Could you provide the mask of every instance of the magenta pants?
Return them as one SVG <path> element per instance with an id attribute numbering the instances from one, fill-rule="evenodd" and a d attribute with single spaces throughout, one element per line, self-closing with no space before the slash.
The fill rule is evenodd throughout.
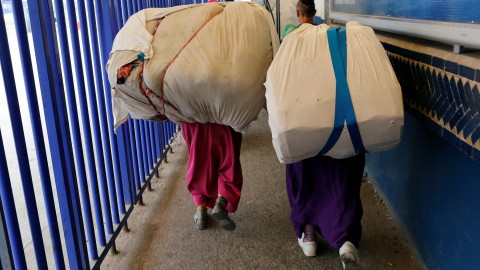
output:
<path id="1" fill-rule="evenodd" d="M 232 213 L 236 211 L 240 199 L 243 179 L 240 161 L 240 153 L 242 138 L 242 134 L 235 132 L 231 127 L 223 125 L 211 123 L 186 123 L 182 125 L 182 130 L 189 152 L 189 158 L 187 174 L 187 187 L 192 196 L 196 206 L 203 204 L 207 207 L 213 208 L 219 193 L 228 201 L 227 208 L 228 212 Z"/>

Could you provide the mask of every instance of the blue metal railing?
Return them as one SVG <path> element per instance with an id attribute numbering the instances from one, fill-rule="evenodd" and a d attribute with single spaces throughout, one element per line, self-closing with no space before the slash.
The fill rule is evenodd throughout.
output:
<path id="1" fill-rule="evenodd" d="M 159 165 L 165 160 L 167 152 L 171 151 L 170 140 L 175 135 L 176 125 L 171 122 L 156 123 L 130 119 L 114 132 L 110 87 L 105 67 L 114 36 L 132 14 L 145 8 L 156 7 L 167 7 L 182 4 L 193 4 L 196 0 L 27 0 L 32 33 L 27 32 L 22 0 L 12 0 L 16 34 L 16 44 L 9 44 L 4 20 L 0 20 L 0 63 L 17 158 L 16 164 L 19 168 L 26 206 L 28 221 L 35 255 L 26 260 L 14 197 L 12 182 L 7 165 L 7 156 L 0 130 L 0 212 L 7 242 L 2 245 L 8 247 L 7 258 L 2 257 L 1 269 L 10 265 L 10 269 L 25 269 L 32 263 L 39 269 L 52 268 L 52 260 L 46 260 L 52 254 L 55 269 L 98 269 L 108 252 L 115 249 L 115 241 L 121 230 L 127 227 L 127 220 L 137 203 L 142 203 L 143 192 L 151 187 L 151 180 L 158 172 Z M 21 58 L 13 60 L 21 62 L 39 172 L 38 176 L 32 174 L 28 155 L 24 125 L 20 110 L 24 106 L 16 92 L 23 87 L 16 84 L 10 46 L 19 46 Z M 33 183 L 41 182 L 51 245 L 44 245 L 37 203 Z M 35 58 L 32 58 L 28 38 L 31 34 Z M 41 95 L 42 105 L 37 96 L 37 87 Z M 0 18 L 4 18 L 2 8 L 0 4 Z M 41 120 L 42 114 L 46 120 L 43 127 Z M 40 80 L 35 84 L 35 73 Z M 58 214 L 56 208 L 55 199 L 58 203 Z M 46 139 L 50 148 L 47 152 Z M 48 163 L 51 159 L 51 173 Z"/>

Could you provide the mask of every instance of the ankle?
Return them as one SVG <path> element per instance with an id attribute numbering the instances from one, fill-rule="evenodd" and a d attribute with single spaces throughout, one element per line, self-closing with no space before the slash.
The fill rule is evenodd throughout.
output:
<path id="1" fill-rule="evenodd" d="M 220 203 L 226 206 L 228 202 L 223 196 L 219 195 L 216 201 L 218 203 Z"/>
<path id="2" fill-rule="evenodd" d="M 307 242 L 314 242 L 316 241 L 316 237 L 315 226 L 311 224 L 307 224 L 305 225 L 304 234 L 304 241 Z"/>

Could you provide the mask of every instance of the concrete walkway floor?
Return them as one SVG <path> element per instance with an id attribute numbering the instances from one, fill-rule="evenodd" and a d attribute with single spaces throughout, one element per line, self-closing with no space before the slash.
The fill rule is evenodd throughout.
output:
<path id="1" fill-rule="evenodd" d="M 108 255 L 102 265 L 102 269 L 193 269 L 197 270 L 206 269 L 342 269 L 342 265 L 336 250 L 320 237 L 317 250 L 318 256 L 311 258 L 305 257 L 297 243 L 297 239 L 289 217 L 290 212 L 285 185 L 285 166 L 279 163 L 271 143 L 271 136 L 267 121 L 266 113 L 263 109 L 259 116 L 259 120 L 252 123 L 251 130 L 243 136 L 241 158 L 244 177 L 244 183 L 241 200 L 237 212 L 231 215 L 237 226 L 235 232 L 225 232 L 208 212 L 210 216 L 208 227 L 205 231 L 197 231 L 194 226 L 193 216 L 195 212 L 195 206 L 186 187 L 186 172 L 188 160 L 188 151 L 182 137 L 177 140 L 182 144 L 174 146 L 173 153 L 168 155 L 168 163 L 161 165 L 160 177 L 152 180 L 153 191 L 147 191 L 144 196 L 145 206 L 136 207 L 128 222 L 130 232 L 122 232 L 117 240 L 118 255 Z M 359 253 L 364 269 L 422 269 L 415 259 L 401 232 L 375 194 L 372 186 L 368 181 L 362 183 L 361 195 L 364 209 L 363 224 L 363 235 L 360 244 Z"/>

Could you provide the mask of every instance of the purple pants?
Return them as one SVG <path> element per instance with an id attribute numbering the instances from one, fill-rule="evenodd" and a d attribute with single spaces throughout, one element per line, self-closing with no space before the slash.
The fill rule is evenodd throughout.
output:
<path id="1" fill-rule="evenodd" d="M 286 165 L 286 180 L 288 197 L 291 208 L 291 218 L 298 237 L 300 239 L 306 224 L 314 224 L 317 230 L 333 248 L 339 249 L 346 241 L 352 242 L 357 248 L 362 234 L 361 220 L 363 213 L 360 197 L 360 189 L 366 155 L 362 154 L 346 159 L 335 159 L 325 156 L 309 158 L 296 163 Z"/>

